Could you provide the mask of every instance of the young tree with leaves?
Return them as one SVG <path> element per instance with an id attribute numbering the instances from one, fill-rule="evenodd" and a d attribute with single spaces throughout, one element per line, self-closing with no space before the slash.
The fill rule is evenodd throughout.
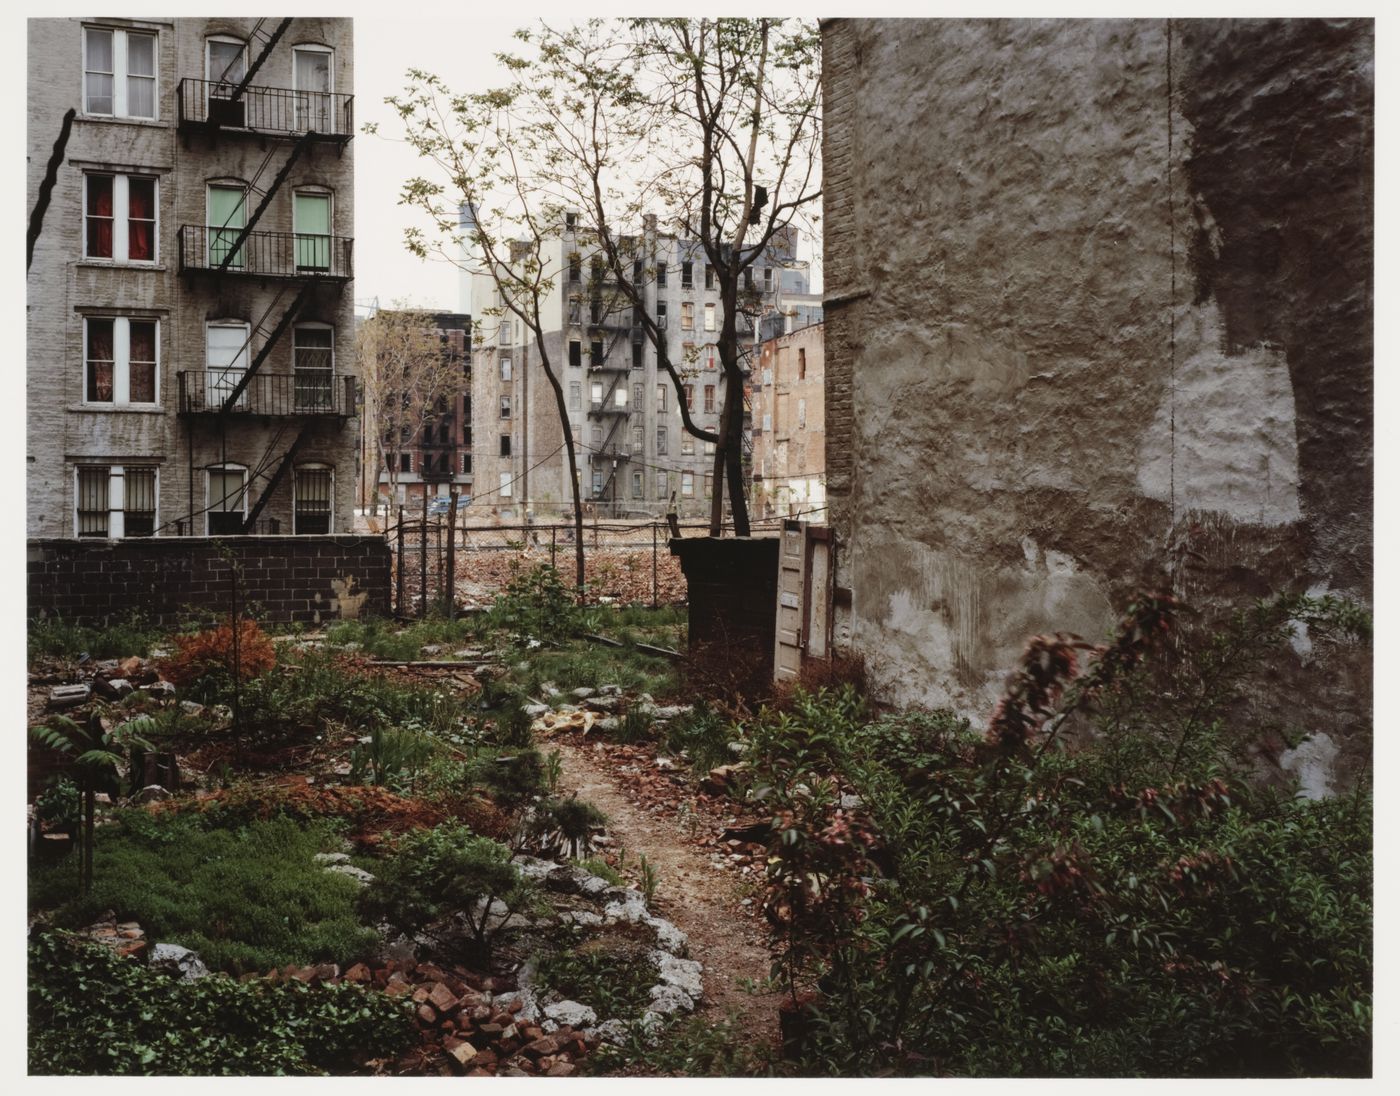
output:
<path id="1" fill-rule="evenodd" d="M 742 466 L 744 360 L 739 317 L 756 313 L 757 298 L 749 286 L 753 264 L 804 220 L 813 221 L 819 189 L 820 114 L 817 28 L 796 19 L 641 19 L 622 22 L 595 20 L 570 28 L 518 32 L 532 56 L 501 56 L 510 84 L 482 96 L 454 96 L 434 77 L 415 72 L 409 94 L 389 101 L 399 109 L 411 142 L 443 168 L 455 195 L 481 194 L 480 176 L 462 169 L 489 157 L 498 187 L 531 196 L 537 215 L 528 227 L 557 236 L 566 210 L 582 214 L 576 238 L 602 260 L 619 303 L 631 306 L 674 387 L 686 432 L 715 445 L 714 480 L 725 484 L 737 535 L 750 533 Z M 637 229 L 649 212 L 699 250 L 716 278 L 723 318 L 713 342 L 723 368 L 724 396 L 717 431 L 694 422 L 683 394 L 683 364 L 671 361 L 665 331 L 646 292 L 658 270 Z M 406 188 L 406 197 L 429 211 L 449 236 L 455 227 L 441 200 L 449 188 L 419 179 Z M 724 490 L 712 496 L 711 534 L 721 532 Z M 509 141 L 509 156 L 491 156 L 482 149 L 494 139 Z"/>

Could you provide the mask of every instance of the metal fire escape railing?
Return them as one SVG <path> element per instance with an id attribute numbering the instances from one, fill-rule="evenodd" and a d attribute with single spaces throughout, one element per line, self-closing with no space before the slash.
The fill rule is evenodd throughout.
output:
<path id="1" fill-rule="evenodd" d="M 311 292 L 312 283 L 308 282 L 302 286 L 297 296 L 265 339 L 261 348 L 230 393 L 224 403 L 223 412 L 227 413 L 234 409 L 239 399 L 268 356 L 271 350 L 295 319 Z M 259 321 L 258 329 L 283 295 L 280 289 L 278 295 Z"/>
<path id="2" fill-rule="evenodd" d="M 271 162 L 274 151 L 270 148 L 249 186 L 249 192 L 261 194 L 261 201 L 227 250 L 217 268 L 218 273 L 224 273 L 229 265 L 240 253 L 240 248 L 256 226 L 302 153 L 310 144 L 310 134 L 305 134 L 297 141 L 266 192 L 260 192 L 257 185 L 258 181 Z M 226 224 L 220 228 L 228 228 Z"/>
<path id="3" fill-rule="evenodd" d="M 314 423 L 308 419 L 302 425 L 291 445 L 278 463 L 261 495 L 249 510 L 243 524 L 242 532 L 246 535 L 253 531 L 262 512 L 284 478 L 288 469 L 292 464 L 299 449 L 311 431 Z M 269 446 L 269 452 L 276 443 L 274 438 L 273 446 Z"/>
<path id="4" fill-rule="evenodd" d="M 241 98 L 275 46 L 291 25 L 292 18 L 282 18 L 277 27 L 266 37 L 262 37 L 261 30 L 267 20 L 261 17 L 254 26 L 250 38 L 263 41 L 263 46 L 257 57 L 247 70 L 242 80 L 230 94 L 229 99 L 235 102 Z"/>

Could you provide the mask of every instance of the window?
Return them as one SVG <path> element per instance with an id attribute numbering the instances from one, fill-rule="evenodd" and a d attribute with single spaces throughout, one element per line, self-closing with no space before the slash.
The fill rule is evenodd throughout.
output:
<path id="1" fill-rule="evenodd" d="M 693 288 L 693 261 L 683 261 L 681 265 L 681 282 L 682 288 Z"/>
<path id="2" fill-rule="evenodd" d="M 603 491 L 603 470 L 600 468 L 594 468 L 592 472 L 592 496 L 595 498 L 601 498 Z"/>
<path id="3" fill-rule="evenodd" d="M 639 454 L 642 452 L 644 445 L 644 426 L 639 424 L 632 427 L 632 447 L 634 453 Z"/>
<path id="4" fill-rule="evenodd" d="M 499 325 L 499 341 L 500 345 L 505 346 L 511 345 L 512 327 L 512 321 L 508 319 L 502 319 Z"/>
<path id="5" fill-rule="evenodd" d="M 604 345 L 602 341 L 595 340 L 590 343 L 590 363 L 592 367 L 599 367 L 603 364 L 604 358 Z"/>
<path id="6" fill-rule="evenodd" d="M 693 411 L 694 399 L 694 384 L 685 384 L 683 388 L 685 403 L 687 410 Z"/>
<path id="7" fill-rule="evenodd" d="M 244 256 L 242 247 L 229 258 L 230 252 L 246 222 L 246 189 L 241 186 L 210 184 L 207 193 L 207 211 L 208 265 L 215 267 L 221 266 L 228 259 L 227 266 L 233 269 L 242 269 Z"/>
<path id="8" fill-rule="evenodd" d="M 633 385 L 633 405 L 640 410 L 643 406 L 645 389 L 643 384 L 639 383 Z"/>
<path id="9" fill-rule="evenodd" d="M 704 411 L 708 413 L 714 413 L 716 409 L 716 386 L 712 385 L 704 385 Z"/>
<path id="10" fill-rule="evenodd" d="M 713 474 L 706 472 L 703 478 L 703 497 L 709 499 L 712 495 Z"/>
<path id="11" fill-rule="evenodd" d="M 619 384 L 613 389 L 614 405 L 615 410 L 626 410 L 628 405 L 628 390 L 626 385 Z"/>
<path id="12" fill-rule="evenodd" d="M 510 358 L 502 357 L 499 362 L 500 378 L 502 382 L 510 382 L 512 379 L 512 362 Z"/>
<path id="13" fill-rule="evenodd" d="M 297 129 L 326 133 L 336 133 L 336 120 L 333 113 L 331 94 L 333 90 L 332 53 L 327 47 L 309 45 L 293 47 L 293 87 Z"/>
<path id="14" fill-rule="evenodd" d="M 715 305 L 711 302 L 704 305 L 704 331 L 716 331 L 716 326 Z"/>
<path id="15" fill-rule="evenodd" d="M 293 344 L 295 406 L 298 411 L 319 410 L 323 412 L 333 407 L 333 329 L 323 324 L 299 324 L 293 329 Z"/>
<path id="16" fill-rule="evenodd" d="M 603 430 L 601 424 L 595 423 L 591 428 L 591 444 L 595 450 L 600 448 L 603 443 Z"/>
<path id="17" fill-rule="evenodd" d="M 643 345 L 640 341 L 632 343 L 632 359 L 631 363 L 633 369 L 640 369 L 644 367 L 643 349 Z"/>
<path id="18" fill-rule="evenodd" d="M 122 29 L 87 27 L 84 31 L 84 109 L 87 114 L 148 119 L 156 118 L 156 34 Z"/>
<path id="19" fill-rule="evenodd" d="M 207 472 L 207 535 L 236 535 L 242 533 L 246 510 L 245 469 L 234 466 L 211 467 Z"/>
<path id="20" fill-rule="evenodd" d="M 599 407 L 603 400 L 603 384 L 600 380 L 591 383 L 591 404 L 595 409 Z"/>
<path id="21" fill-rule="evenodd" d="M 511 498 L 513 483 L 512 473 L 507 471 L 499 472 L 499 496 L 505 498 Z"/>
<path id="22" fill-rule="evenodd" d="M 712 457 L 715 452 L 715 443 L 709 441 L 705 441 L 703 447 L 704 456 Z"/>
<path id="23" fill-rule="evenodd" d="M 509 419 L 511 416 L 511 397 L 503 394 L 500 398 L 500 417 L 503 419 Z"/>
<path id="24" fill-rule="evenodd" d="M 307 465 L 296 468 L 293 493 L 294 499 L 294 535 L 318 534 L 330 534 L 331 528 L 332 472 L 328 465 Z"/>
<path id="25" fill-rule="evenodd" d="M 667 302 L 659 300 L 656 303 L 656 317 L 655 315 L 656 326 L 660 329 L 665 329 L 667 326 Z"/>
<path id="26" fill-rule="evenodd" d="M 511 436 L 508 434 L 501 434 L 500 438 L 499 455 L 503 457 L 507 457 L 511 455 Z"/>
<path id="27" fill-rule="evenodd" d="M 565 212 L 565 227 L 566 231 L 572 231 L 575 229 L 577 216 L 575 212 Z"/>
<path id="28" fill-rule="evenodd" d="M 571 410 L 581 410 L 581 382 L 571 382 L 569 388 L 569 405 Z"/>
<path id="29" fill-rule="evenodd" d="M 122 317 L 90 317 L 85 320 L 85 368 L 84 399 L 85 403 L 105 403 L 117 406 L 156 403 L 159 353 L 158 320 Z"/>
<path id="30" fill-rule="evenodd" d="M 657 265 L 656 272 L 656 284 L 658 288 L 666 287 L 667 283 L 667 266 L 665 260 Z"/>
<path id="31" fill-rule="evenodd" d="M 296 269 L 308 271 L 329 271 L 331 267 L 331 194 L 324 192 L 296 192 L 293 196 L 293 225 L 295 237 Z"/>
<path id="32" fill-rule="evenodd" d="M 805 398 L 798 398 L 798 419 L 797 426 L 800 431 L 806 428 L 806 405 Z"/>
<path id="33" fill-rule="evenodd" d="M 469 476 L 472 472 L 472 455 L 464 452 L 461 456 L 461 474 Z"/>
<path id="34" fill-rule="evenodd" d="M 680 451 L 682 456 L 693 456 L 695 451 L 695 440 L 693 436 L 687 432 L 682 432 L 680 442 Z"/>
<path id="35" fill-rule="evenodd" d="M 694 477 L 692 472 L 684 471 L 681 474 L 681 496 L 689 498 L 694 496 Z"/>
<path id="36" fill-rule="evenodd" d="M 123 262 L 153 262 L 156 258 L 156 181 L 155 177 L 88 173 L 85 177 L 85 257 L 107 259 Z"/>
<path id="37" fill-rule="evenodd" d="M 206 80 L 220 86 L 219 90 L 227 92 L 232 90 L 243 78 L 246 72 L 246 47 L 243 41 L 230 38 L 211 38 L 206 41 Z"/>
<path id="38" fill-rule="evenodd" d="M 643 473 L 635 470 L 632 474 L 632 496 L 635 500 L 643 498 L 644 491 L 643 482 Z"/>
<path id="39" fill-rule="evenodd" d="M 569 259 L 569 281 L 573 283 L 578 283 L 581 279 L 581 267 L 579 258 L 575 255 Z"/>
<path id="40" fill-rule="evenodd" d="M 705 288 L 709 290 L 713 289 L 715 285 L 715 272 L 712 265 L 706 263 L 705 272 Z"/>
<path id="41" fill-rule="evenodd" d="M 709 370 L 716 370 L 716 357 L 714 347 L 709 347 L 706 351 L 705 363 L 704 367 Z"/>
<path id="42" fill-rule="evenodd" d="M 576 325 L 581 323 L 581 309 L 582 303 L 579 297 L 574 296 L 569 298 L 568 305 L 568 323 Z"/>
<path id="43" fill-rule="evenodd" d="M 693 329 L 694 323 L 694 304 L 690 302 L 683 302 L 681 306 L 681 329 L 687 331 Z"/>
<path id="44" fill-rule="evenodd" d="M 152 467 L 114 466 L 81 466 L 76 469 L 75 522 L 77 536 L 110 537 L 153 536 L 155 529 L 156 507 L 156 469 Z"/>
<path id="45" fill-rule="evenodd" d="M 600 297 L 593 297 L 590 301 L 590 323 L 595 324 L 600 323 L 602 316 L 602 303 Z"/>
<path id="46" fill-rule="evenodd" d="M 667 437 L 667 427 L 663 425 L 659 425 L 656 429 L 656 454 L 659 456 L 664 456 L 668 454 Z"/>
<path id="47" fill-rule="evenodd" d="M 762 279 L 765 292 L 770 292 L 773 290 L 774 272 L 772 267 L 764 267 L 762 274 Z"/>
<path id="48" fill-rule="evenodd" d="M 752 267 L 745 267 L 743 274 L 743 285 L 746 290 L 753 290 L 753 271 Z"/>
<path id="49" fill-rule="evenodd" d="M 406 473 L 412 473 L 412 454 L 408 452 L 404 452 L 400 454 L 400 471 Z"/>
<path id="50" fill-rule="evenodd" d="M 644 260 L 638 259 L 633 261 L 633 281 L 634 285 L 640 285 L 644 277 Z"/>
<path id="51" fill-rule="evenodd" d="M 249 325 L 238 321 L 213 322 L 206 325 L 206 405 L 212 408 L 224 403 L 233 393 L 248 365 Z M 236 406 L 246 408 L 247 394 L 246 389 L 240 396 Z"/>
<path id="52" fill-rule="evenodd" d="M 667 410 L 667 385 L 658 383 L 656 391 L 657 400 L 656 411 L 664 414 Z"/>
<path id="53" fill-rule="evenodd" d="M 568 362 L 571 367 L 581 367 L 581 343 L 576 340 L 569 342 Z"/>
<path id="54" fill-rule="evenodd" d="M 669 473 L 665 471 L 659 471 L 656 475 L 656 488 L 658 500 L 668 500 L 670 491 L 669 486 Z"/>
<path id="55" fill-rule="evenodd" d="M 806 359 L 805 348 L 798 347 L 798 380 L 806 379 Z"/>

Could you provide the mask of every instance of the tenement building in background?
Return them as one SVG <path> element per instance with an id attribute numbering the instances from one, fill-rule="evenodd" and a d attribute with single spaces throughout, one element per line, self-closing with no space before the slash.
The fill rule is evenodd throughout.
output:
<path id="1" fill-rule="evenodd" d="M 819 322 L 765 340 L 761 345 L 757 369 L 752 379 L 753 515 L 758 517 L 798 515 L 815 522 L 825 522 L 825 465 L 823 324 Z"/>
<path id="2" fill-rule="evenodd" d="M 673 510 L 684 518 L 707 519 L 711 504 L 714 447 L 685 431 L 677 401 L 684 398 L 696 424 L 715 432 L 724 398 L 724 376 L 715 342 L 724 320 L 717 279 L 699 245 L 659 230 L 655 216 L 645 217 L 641 235 L 621 242 L 638 253 L 632 274 L 667 341 L 667 355 L 683 377 L 681 392 L 657 364 L 655 350 L 630 306 L 618 307 L 616 283 L 576 230 L 574 215 L 567 214 L 545 255 L 553 283 L 546 301 L 545 345 L 564 390 L 569 424 L 576 446 L 582 498 L 599 517 L 658 517 Z M 473 375 L 475 489 L 472 510 L 512 518 L 558 516 L 571 506 L 564 436 L 554 394 L 537 362 L 537 351 L 518 318 L 502 314 L 494 282 L 468 252 L 462 286 L 463 307 L 482 319 Z M 748 269 L 741 287 L 746 303 L 737 319 L 744 370 L 751 375 L 764 316 L 781 311 L 789 295 L 808 305 L 808 263 L 796 259 L 796 232 L 780 235 Z M 744 456 L 749 461 L 751 440 L 746 416 Z M 463 209 L 464 233 L 471 216 Z"/>
<path id="3" fill-rule="evenodd" d="M 953 707 L 984 720 L 1028 636 L 1059 630 L 1103 640 L 1137 591 L 1170 589 L 1203 621 L 1275 592 L 1339 594 L 1369 607 L 1372 597 L 1374 26 L 1370 20 L 835 20 L 823 22 L 827 482 L 837 549 L 838 638 L 864 655 L 887 700 Z M 1304 681 L 1286 723 L 1335 737 L 1341 766 L 1369 751 L 1369 658 L 1333 655 L 1301 633 L 1274 665 L 1275 680 Z"/>
<path id="4" fill-rule="evenodd" d="M 350 530 L 356 486 L 356 380 L 351 293 L 353 217 L 352 29 L 349 18 L 30 19 L 28 23 L 28 531 L 32 537 L 119 537 L 330 533 Z"/>

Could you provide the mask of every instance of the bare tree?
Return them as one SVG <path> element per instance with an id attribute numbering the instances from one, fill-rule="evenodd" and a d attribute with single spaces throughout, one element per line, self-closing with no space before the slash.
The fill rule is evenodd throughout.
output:
<path id="1" fill-rule="evenodd" d="M 362 368 L 366 411 L 364 428 L 374 454 L 376 494 L 380 468 L 386 474 L 391 498 L 396 497 L 401 469 L 401 454 L 417 446 L 421 437 L 450 407 L 463 382 L 463 360 L 443 348 L 431 313 L 409 309 L 379 310 L 362 324 L 357 335 L 357 348 Z"/>

